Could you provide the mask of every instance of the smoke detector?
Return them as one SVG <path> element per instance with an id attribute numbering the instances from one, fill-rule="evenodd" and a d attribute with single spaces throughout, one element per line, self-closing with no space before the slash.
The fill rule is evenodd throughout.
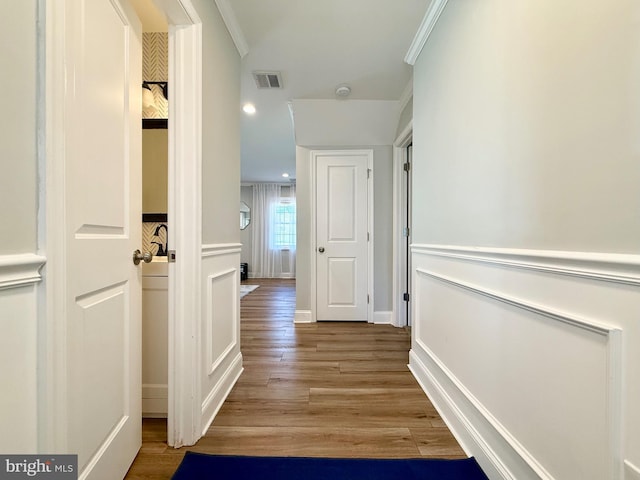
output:
<path id="1" fill-rule="evenodd" d="M 345 98 L 349 96 L 351 92 L 351 88 L 347 85 L 339 85 L 336 89 L 335 93 L 337 97 L 341 98 Z"/>

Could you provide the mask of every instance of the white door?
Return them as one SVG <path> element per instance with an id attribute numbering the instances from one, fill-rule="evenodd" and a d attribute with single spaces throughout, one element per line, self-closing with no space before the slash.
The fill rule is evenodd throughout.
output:
<path id="1" fill-rule="evenodd" d="M 64 8 L 64 72 L 66 83 L 64 98 L 64 218 L 60 218 L 65 230 L 66 366 L 66 440 L 68 453 L 78 453 L 79 479 L 122 479 L 141 445 L 141 268 L 132 263 L 132 252 L 141 246 L 141 31 L 138 19 L 126 0 L 66 0 Z"/>
<path id="2" fill-rule="evenodd" d="M 320 155 L 316 156 L 316 180 L 317 184 L 316 213 L 316 298 L 317 320 L 368 321 L 368 190 L 368 178 L 370 154 L 366 152 L 351 154 L 346 152 L 342 154 Z"/>

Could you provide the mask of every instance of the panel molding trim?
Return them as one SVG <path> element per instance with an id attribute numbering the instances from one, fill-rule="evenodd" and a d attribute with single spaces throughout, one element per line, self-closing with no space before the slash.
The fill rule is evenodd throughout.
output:
<path id="1" fill-rule="evenodd" d="M 202 258 L 234 254 L 241 253 L 242 244 L 238 243 L 230 243 L 226 244 L 208 244 L 202 245 Z"/>
<path id="2" fill-rule="evenodd" d="M 203 421 L 201 425 L 200 436 L 206 435 L 205 434 L 231 390 L 244 370 L 242 364 L 242 354 L 238 353 L 223 374 L 221 378 L 214 387 L 209 394 L 201 404 L 201 417 Z"/>
<path id="3" fill-rule="evenodd" d="M 239 320 L 239 314 L 237 306 L 239 297 L 238 286 L 238 268 L 231 268 L 208 276 L 207 283 L 207 306 L 206 329 L 206 351 L 208 368 L 207 373 L 208 376 L 213 375 L 229 355 L 238 345 L 237 330 L 236 325 Z M 226 278 L 230 279 L 233 292 L 233 306 L 231 312 L 222 312 L 229 314 L 229 318 L 232 318 L 234 323 L 231 335 L 231 340 L 225 348 L 218 356 L 214 358 L 214 350 L 212 342 L 214 313 L 213 301 L 214 295 L 214 281 Z"/>
<path id="4" fill-rule="evenodd" d="M 490 263 L 510 267 L 571 276 L 595 280 L 640 286 L 640 255 L 564 251 L 467 247 L 459 246 L 423 244 L 411 245 L 412 253 L 451 258 L 480 263 Z"/>
<path id="5" fill-rule="evenodd" d="M 17 254 L 13 255 L 0 255 L 0 290 L 28 286 L 40 282 L 42 277 L 39 271 L 46 262 L 46 257 L 34 254 Z"/>

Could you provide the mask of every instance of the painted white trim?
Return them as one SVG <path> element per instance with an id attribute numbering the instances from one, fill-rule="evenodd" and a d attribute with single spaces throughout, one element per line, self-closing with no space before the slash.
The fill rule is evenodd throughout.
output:
<path id="1" fill-rule="evenodd" d="M 372 149 L 358 150 L 313 150 L 309 153 L 311 158 L 310 183 L 312 192 L 311 199 L 311 259 L 311 280 L 310 284 L 311 294 L 311 301 L 312 323 L 317 322 L 317 265 L 315 252 L 317 248 L 317 158 L 323 156 L 355 156 L 366 155 L 368 168 L 371 173 L 367 181 L 368 209 L 368 231 L 370 235 L 368 245 L 367 260 L 368 264 L 367 289 L 369 296 L 369 302 L 367 306 L 367 322 L 372 324 L 373 320 L 374 290 L 374 268 L 373 257 L 375 237 L 374 232 L 374 166 Z"/>
<path id="2" fill-rule="evenodd" d="M 404 327 L 407 323 L 404 293 L 400 287 L 404 283 L 407 272 L 403 260 L 406 246 L 403 235 L 405 209 L 404 186 L 404 173 L 403 166 L 406 161 L 406 147 L 412 142 L 413 128 L 413 121 L 411 120 L 395 140 L 393 148 L 393 191 L 392 204 L 393 220 L 392 267 L 393 275 L 392 279 L 393 323 L 396 327 Z"/>
<path id="3" fill-rule="evenodd" d="M 204 420 L 198 433 L 201 438 L 207 431 L 231 390 L 244 370 L 242 366 L 243 361 L 241 353 L 238 353 L 224 373 L 216 385 L 211 391 L 207 397 L 202 403 L 200 407 L 200 417 Z M 212 412 L 208 415 L 205 413 L 214 405 Z"/>
<path id="4" fill-rule="evenodd" d="M 429 6 L 405 57 L 404 61 L 413 66 L 427 41 L 446 5 L 448 0 L 433 0 Z"/>
<path id="5" fill-rule="evenodd" d="M 31 285 L 40 282 L 41 278 L 39 271 L 46 262 L 46 258 L 42 256 L 34 254 L 16 254 L 14 255 L 0 255 L 0 290 Z"/>
<path id="6" fill-rule="evenodd" d="M 168 384 L 142 384 L 142 416 L 148 418 L 167 418 Z"/>
<path id="7" fill-rule="evenodd" d="M 243 32 L 232 8 L 230 5 L 228 0 L 215 0 L 215 2 L 232 39 L 241 58 L 242 58 L 249 52 L 249 48 Z"/>
<path id="8" fill-rule="evenodd" d="M 373 323 L 375 324 L 394 325 L 393 318 L 393 311 L 374 311 L 373 316 Z"/>
<path id="9" fill-rule="evenodd" d="M 469 291 L 530 312 L 539 315 L 604 336 L 608 336 L 614 327 L 602 323 L 594 320 L 557 310 L 502 293 L 447 276 L 420 268 L 413 270 L 419 275 L 432 278 L 444 283 Z"/>
<path id="10" fill-rule="evenodd" d="M 625 471 L 624 475 L 625 480 L 640 480 L 640 467 L 635 465 L 630 461 L 625 459 L 624 463 Z"/>
<path id="11" fill-rule="evenodd" d="M 202 311 L 201 301 L 202 207 L 201 201 L 202 125 L 202 23 L 190 0 L 161 0 L 159 7 L 163 7 L 169 19 L 169 81 L 172 86 L 172 94 L 169 100 L 169 108 L 172 113 L 169 123 L 169 168 L 168 211 L 170 222 L 168 242 L 177 251 L 177 262 L 169 264 L 168 314 L 169 328 L 169 357 L 168 444 L 177 448 L 186 445 L 193 445 L 200 437 L 198 427 L 201 423 L 201 415 L 199 407 L 199 380 L 202 366 L 198 356 Z"/>
<path id="12" fill-rule="evenodd" d="M 315 323 L 314 322 L 313 316 L 311 310 L 296 310 L 294 316 L 294 323 L 299 324 Z"/>
<path id="13" fill-rule="evenodd" d="M 640 255 L 561 251 L 493 248 L 479 247 L 465 247 L 445 245 L 415 244 L 411 246 L 412 252 L 471 261 L 490 263 L 506 266 L 603 281 L 627 284 L 636 286 L 640 286 Z"/>
<path id="14" fill-rule="evenodd" d="M 206 324 L 206 359 L 209 366 L 207 374 L 209 376 L 213 375 L 221 364 L 226 360 L 230 353 L 238 345 L 237 330 L 234 321 L 232 339 L 225 349 L 217 358 L 213 359 L 213 348 L 211 341 L 213 334 L 212 328 L 213 308 L 214 304 L 213 299 L 213 280 L 219 279 L 226 276 L 230 276 L 233 288 L 233 298 L 239 299 L 239 294 L 238 289 L 239 283 L 238 278 L 239 268 L 232 268 L 207 276 L 207 316 L 205 320 Z M 231 318 L 235 319 L 239 319 L 238 302 L 234 302 L 234 309 L 231 313 Z"/>
<path id="15" fill-rule="evenodd" d="M 202 258 L 232 254 L 241 253 L 242 248 L 242 244 L 238 243 L 230 243 L 228 244 L 206 244 L 202 245 Z"/>

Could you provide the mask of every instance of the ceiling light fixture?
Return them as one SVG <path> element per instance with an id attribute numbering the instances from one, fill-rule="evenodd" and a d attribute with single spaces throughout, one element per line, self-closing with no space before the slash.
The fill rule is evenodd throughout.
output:
<path id="1" fill-rule="evenodd" d="M 242 108 L 244 112 L 250 115 L 252 115 L 256 113 L 256 109 L 254 105 L 250 103 L 246 103 Z"/>
<path id="2" fill-rule="evenodd" d="M 349 96 L 351 92 L 351 87 L 345 84 L 342 84 L 337 87 L 335 93 L 337 97 L 341 98 L 345 98 Z"/>
<path id="3" fill-rule="evenodd" d="M 287 178 L 289 178 L 289 174 L 288 173 L 284 173 L 283 172 L 282 177 Z"/>

